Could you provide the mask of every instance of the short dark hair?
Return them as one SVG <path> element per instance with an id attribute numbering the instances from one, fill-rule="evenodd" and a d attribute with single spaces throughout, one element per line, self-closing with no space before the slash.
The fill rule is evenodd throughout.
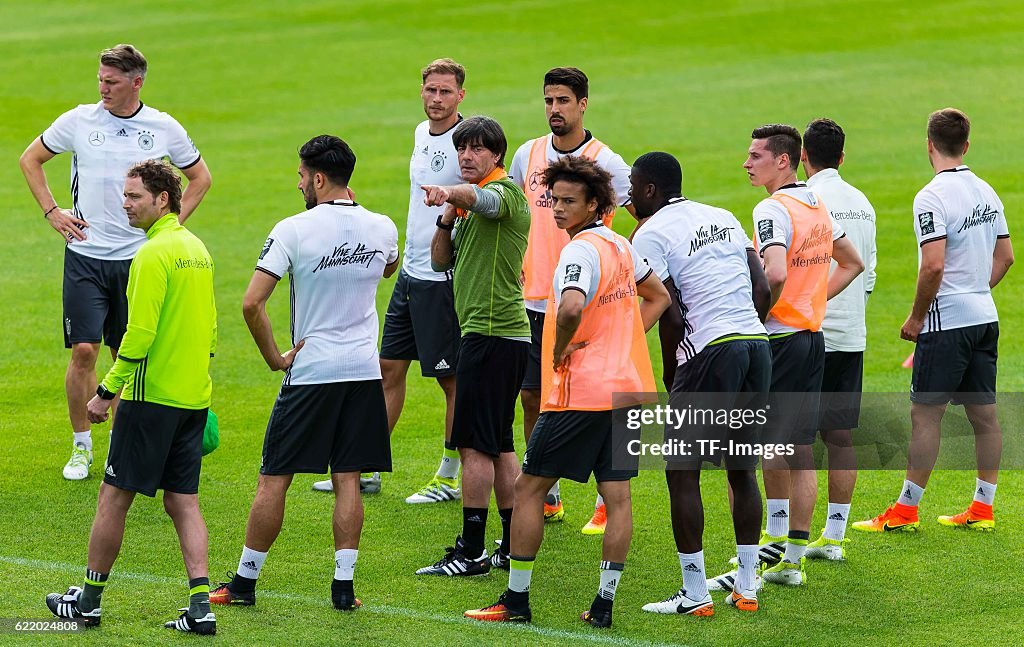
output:
<path id="1" fill-rule="evenodd" d="M 817 169 L 838 168 L 843 154 L 845 142 L 845 134 L 841 127 L 833 120 L 826 118 L 818 118 L 809 123 L 803 135 L 803 146 L 810 164 Z"/>
<path id="2" fill-rule="evenodd" d="M 118 69 L 130 77 L 141 76 L 144 80 L 148 67 L 147 62 L 141 51 L 129 44 L 120 44 L 104 50 L 100 53 L 100 64 Z"/>
<path id="3" fill-rule="evenodd" d="M 929 115 L 927 131 L 928 138 L 940 153 L 949 157 L 957 157 L 963 155 L 970 133 L 970 121 L 966 114 L 957 108 L 947 108 L 933 112 Z"/>
<path id="4" fill-rule="evenodd" d="M 168 193 L 168 206 L 170 213 L 180 214 L 181 207 L 182 185 L 180 176 L 170 164 L 162 160 L 147 160 L 135 164 L 127 170 L 126 178 L 139 178 L 148 192 L 155 197 L 164 192 Z"/>
<path id="5" fill-rule="evenodd" d="M 475 144 L 481 145 L 499 156 L 497 165 L 503 168 L 505 155 L 507 151 L 507 141 L 502 128 L 494 119 L 484 116 L 474 116 L 462 121 L 453 132 L 453 143 L 456 149 Z"/>
<path id="6" fill-rule="evenodd" d="M 428 76 L 432 74 L 454 75 L 458 88 L 462 89 L 465 79 L 465 68 L 460 64 L 450 58 L 441 58 L 433 61 L 422 69 L 422 80 L 424 84 Z"/>
<path id="7" fill-rule="evenodd" d="M 599 217 L 614 211 L 616 206 L 615 193 L 612 183 L 611 175 L 593 161 L 585 158 L 573 155 L 567 155 L 548 165 L 543 174 L 543 183 L 551 189 L 557 181 L 563 181 L 584 185 L 587 200 L 595 199 L 597 203 L 597 213 Z"/>
<path id="8" fill-rule="evenodd" d="M 299 156 L 303 165 L 309 170 L 322 173 L 336 185 L 344 187 L 348 185 L 356 164 L 356 156 L 348 144 L 338 137 L 331 135 L 321 135 L 311 139 L 302 146 L 299 151 Z"/>
<path id="9" fill-rule="evenodd" d="M 589 80 L 585 73 L 580 69 L 573 67 L 557 67 L 548 71 L 545 75 L 543 84 L 545 88 L 552 85 L 563 85 L 568 87 L 572 90 L 578 101 L 589 96 Z"/>
<path id="10" fill-rule="evenodd" d="M 783 154 L 788 154 L 790 162 L 790 167 L 795 170 L 799 167 L 801 147 L 801 136 L 798 130 L 792 126 L 780 124 L 770 124 L 754 129 L 751 136 L 753 140 L 766 139 L 766 147 L 776 158 Z"/>
<path id="11" fill-rule="evenodd" d="M 658 190 L 661 194 L 669 196 L 681 194 L 682 176 L 681 166 L 676 158 L 669 153 L 656 151 L 643 154 L 634 162 L 633 167 L 637 168 Z"/>

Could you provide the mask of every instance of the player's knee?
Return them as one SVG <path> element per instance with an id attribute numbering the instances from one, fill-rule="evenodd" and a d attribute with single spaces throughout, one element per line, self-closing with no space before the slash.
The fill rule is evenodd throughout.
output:
<path id="1" fill-rule="evenodd" d="M 438 377 L 437 382 L 447 398 L 450 399 L 454 398 L 456 387 L 456 381 L 454 376 L 447 376 L 445 377 Z"/>
<path id="2" fill-rule="evenodd" d="M 78 370 L 87 371 L 94 371 L 99 352 L 99 344 L 85 343 L 77 343 L 72 345 L 71 361 L 72 367 Z"/>
<path id="3" fill-rule="evenodd" d="M 165 511 L 172 519 L 176 519 L 195 510 L 198 510 L 198 500 L 196 495 L 184 495 L 165 491 L 163 499 L 163 503 Z"/>
<path id="4" fill-rule="evenodd" d="M 382 379 L 385 386 L 388 387 L 404 382 L 409 365 L 407 361 L 397 360 L 380 359 L 380 364 Z"/>

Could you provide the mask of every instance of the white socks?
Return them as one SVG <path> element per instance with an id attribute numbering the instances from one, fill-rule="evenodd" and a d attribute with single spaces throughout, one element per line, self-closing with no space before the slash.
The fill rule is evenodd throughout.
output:
<path id="1" fill-rule="evenodd" d="M 905 505 L 914 507 L 918 506 L 923 496 L 925 489 L 908 480 L 905 480 L 903 486 L 901 494 L 898 499 L 898 503 Z"/>
<path id="2" fill-rule="evenodd" d="M 767 534 L 773 537 L 787 537 L 789 530 L 789 499 L 767 499 L 766 504 L 767 525 L 766 530 Z"/>
<path id="3" fill-rule="evenodd" d="M 560 481 L 556 481 L 553 486 L 549 489 L 548 496 L 553 496 L 557 502 L 560 498 Z"/>
<path id="4" fill-rule="evenodd" d="M 353 580 L 354 572 L 358 553 L 358 549 L 340 549 L 335 552 L 335 567 L 334 580 Z"/>
<path id="5" fill-rule="evenodd" d="M 236 572 L 239 576 L 254 580 L 258 578 L 261 569 L 269 553 L 256 551 L 247 547 L 243 547 L 243 551 Z"/>
<path id="6" fill-rule="evenodd" d="M 93 448 L 91 435 L 91 431 L 86 431 L 84 432 L 73 432 L 74 440 L 73 439 L 74 444 L 82 443 L 87 451 L 92 451 Z"/>
<path id="7" fill-rule="evenodd" d="M 997 485 L 984 481 L 980 479 L 976 479 L 976 488 L 973 500 L 980 503 L 986 504 L 990 506 L 994 505 L 994 498 L 996 491 Z"/>
<path id="8" fill-rule="evenodd" d="M 759 562 L 758 553 L 759 545 L 737 545 L 737 556 L 738 562 L 737 569 L 737 573 L 734 584 L 734 589 L 741 593 L 753 590 L 756 571 Z"/>
<path id="9" fill-rule="evenodd" d="M 704 563 L 704 556 L 702 550 L 695 553 L 678 553 L 683 579 L 683 587 L 691 600 L 700 601 L 708 596 Z"/>
<path id="10" fill-rule="evenodd" d="M 844 539 L 850 511 L 851 504 L 841 504 L 829 502 L 825 528 L 824 527 L 823 536 L 830 540 L 840 541 Z"/>

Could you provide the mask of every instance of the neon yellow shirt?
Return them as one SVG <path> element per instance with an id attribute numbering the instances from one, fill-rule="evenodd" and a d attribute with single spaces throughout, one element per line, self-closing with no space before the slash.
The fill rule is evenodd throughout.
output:
<path id="1" fill-rule="evenodd" d="M 131 264 L 127 292 L 129 307 L 127 328 L 114 364 L 103 379 L 102 386 L 113 393 L 124 387 L 121 399 L 150 402 L 185 409 L 203 409 L 210 405 L 212 382 L 208 372 L 210 360 L 214 353 L 217 335 L 216 312 L 213 283 L 213 261 L 202 241 L 180 224 L 176 214 L 169 214 L 154 223 L 146 233 L 148 239 L 139 250 Z"/>

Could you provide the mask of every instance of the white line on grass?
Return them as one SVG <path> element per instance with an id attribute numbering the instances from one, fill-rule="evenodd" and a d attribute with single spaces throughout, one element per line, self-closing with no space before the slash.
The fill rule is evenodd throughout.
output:
<path id="1" fill-rule="evenodd" d="M 626 647 L 669 647 L 665 644 L 637 640 L 629 638 L 545 628 L 531 624 L 516 624 L 502 625 L 503 630 L 541 635 L 546 637 L 609 645 L 620 645 Z M 451 624 L 480 626 L 476 622 L 463 618 L 386 605 L 375 604 L 361 608 L 360 613 L 381 614 Z M 0 562 L 31 569 L 57 571 L 74 574 L 81 574 L 85 567 L 68 563 L 47 561 L 0 555 Z M 156 584 L 181 584 L 180 579 L 143 573 L 126 572 L 117 570 L 114 577 Z M 316 597 L 270 591 L 260 588 L 260 596 L 275 599 L 298 601 L 306 604 L 327 605 L 326 601 Z"/>

